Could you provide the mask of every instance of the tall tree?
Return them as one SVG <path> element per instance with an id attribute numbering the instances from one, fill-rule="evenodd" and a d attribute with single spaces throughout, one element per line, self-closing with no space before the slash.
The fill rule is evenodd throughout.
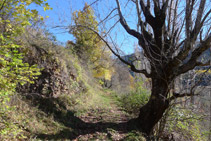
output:
<path id="1" fill-rule="evenodd" d="M 194 95 L 193 91 L 186 93 L 175 93 L 177 92 L 170 93 L 171 86 L 176 78 L 180 75 L 199 66 L 210 66 L 210 61 L 202 62 L 198 59 L 202 54 L 206 50 L 210 47 L 211 38 L 210 29 L 210 22 L 211 10 L 208 6 L 208 10 L 205 5 L 211 4 L 205 0 L 188 0 L 184 1 L 176 0 L 134 0 L 128 1 L 134 3 L 136 7 L 138 20 L 137 24 L 138 26 L 137 30 L 130 28 L 123 16 L 119 0 L 116 0 L 117 8 L 121 24 L 128 34 L 135 37 L 138 40 L 139 46 L 143 51 L 145 56 L 150 64 L 150 70 L 140 69 L 133 64 L 125 60 L 110 47 L 108 43 L 107 44 L 114 54 L 124 63 L 130 66 L 131 70 L 137 73 L 143 73 L 146 77 L 151 79 L 151 95 L 147 104 L 140 108 L 140 113 L 137 119 L 133 120 L 138 124 L 136 124 L 140 130 L 148 135 L 152 133 L 153 128 L 162 117 L 164 113 L 169 106 L 171 101 L 181 97 L 190 96 Z"/>
<path id="2" fill-rule="evenodd" d="M 81 10 L 73 12 L 72 17 L 74 18 L 72 18 L 76 26 L 70 30 L 70 33 L 75 37 L 76 43 L 74 49 L 78 55 L 82 57 L 83 59 L 88 60 L 92 65 L 93 63 L 93 73 L 96 78 L 101 78 L 105 79 L 110 80 L 112 71 L 110 66 L 111 54 L 109 50 L 107 49 L 105 45 L 95 33 L 87 28 L 87 27 L 92 29 L 98 32 L 98 23 L 95 16 L 94 17 L 94 12 L 92 8 L 86 3 L 83 9 L 84 10 Z"/>

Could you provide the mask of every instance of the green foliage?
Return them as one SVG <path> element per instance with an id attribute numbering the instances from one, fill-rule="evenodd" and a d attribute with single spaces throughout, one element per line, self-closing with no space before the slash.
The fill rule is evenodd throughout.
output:
<path id="1" fill-rule="evenodd" d="M 185 140 L 198 140 L 196 141 L 206 140 L 206 139 L 201 130 L 200 120 L 204 119 L 201 116 L 201 115 L 194 114 L 189 107 L 188 109 L 180 105 L 176 105 L 176 106 L 171 107 L 167 114 L 168 114 L 166 121 L 166 126 L 165 130 L 170 133 L 177 133 Z"/>
<path id="2" fill-rule="evenodd" d="M 124 140 L 131 141 L 146 141 L 145 137 L 139 132 L 135 131 L 131 131 L 133 132 L 129 132 L 127 135 L 124 139 Z"/>
<path id="3" fill-rule="evenodd" d="M 30 20 L 33 19 L 37 20 L 37 11 L 28 9 L 26 7 L 32 3 L 36 3 L 38 5 L 43 6 L 48 9 L 50 7 L 42 0 L 4 0 L 0 2 L 1 9 L 0 10 L 0 88 L 1 86 L 0 93 L 0 99 L 1 103 L 0 108 L 0 139 L 4 137 L 6 139 L 22 138 L 21 132 L 21 128 L 14 123 L 9 120 L 10 114 L 13 108 L 9 106 L 10 96 L 15 93 L 15 89 L 17 85 L 23 85 L 26 83 L 33 83 L 33 79 L 40 74 L 39 70 L 36 65 L 30 66 L 26 63 L 23 62 L 23 58 L 24 54 L 20 53 L 22 45 L 21 41 L 18 37 L 23 34 L 26 26 L 30 25 Z"/>
<path id="4" fill-rule="evenodd" d="M 76 28 L 72 30 L 71 31 L 71 32 L 74 36 L 76 39 L 76 44 L 80 45 L 82 45 L 78 47 L 79 51 L 82 50 L 84 51 L 85 49 L 89 50 L 86 52 L 90 53 L 92 52 L 92 48 L 94 48 L 96 43 L 99 42 L 99 39 L 94 39 L 98 36 L 93 33 L 93 32 L 89 30 L 85 27 L 83 26 L 86 26 L 93 29 L 94 30 L 98 31 L 97 23 L 98 25 L 98 23 L 95 18 L 94 13 L 94 12 L 91 7 L 86 4 L 85 5 L 83 11 L 80 10 L 78 11 L 73 12 L 72 17 L 73 15 L 73 20 L 76 26 Z"/>
<path id="5" fill-rule="evenodd" d="M 131 91 L 130 93 L 126 94 L 119 95 L 117 96 L 120 103 L 120 106 L 124 108 L 127 112 L 133 114 L 137 114 L 141 106 L 145 105 L 148 102 L 150 94 L 149 93 L 143 86 L 143 81 L 140 79 L 138 79 L 135 85 L 135 90 Z"/>
<path id="6" fill-rule="evenodd" d="M 70 29 L 70 33 L 74 36 L 76 40 L 76 44 L 74 48 L 74 51 L 88 62 L 91 64 L 93 70 L 93 74 L 96 78 L 100 78 L 104 79 L 109 80 L 111 79 L 111 75 L 113 71 L 114 70 L 110 67 L 111 61 L 110 56 L 111 58 L 111 52 L 106 49 L 105 45 L 101 40 L 94 32 L 87 28 L 90 28 L 98 32 L 98 23 L 94 15 L 94 12 L 92 8 L 86 4 L 85 5 L 83 11 L 79 10 L 80 11 L 75 11 L 72 15 L 74 23 L 75 23 L 75 28 Z"/>

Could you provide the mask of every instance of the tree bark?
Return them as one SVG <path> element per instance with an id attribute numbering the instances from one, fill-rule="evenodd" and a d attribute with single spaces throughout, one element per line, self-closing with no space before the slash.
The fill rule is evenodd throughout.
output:
<path id="1" fill-rule="evenodd" d="M 168 86 L 168 85 L 164 80 L 160 79 L 153 79 L 152 82 L 152 90 L 150 99 L 147 104 L 140 108 L 140 110 L 139 117 L 135 120 L 137 120 L 137 125 L 140 130 L 148 136 L 150 136 L 152 132 L 153 128 L 158 122 L 162 117 L 165 111 L 169 106 L 169 103 L 166 97 L 167 97 L 168 91 L 169 91 Z"/>

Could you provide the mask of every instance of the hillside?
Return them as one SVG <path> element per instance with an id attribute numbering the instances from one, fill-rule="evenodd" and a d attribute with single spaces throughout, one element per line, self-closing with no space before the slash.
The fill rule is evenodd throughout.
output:
<path id="1" fill-rule="evenodd" d="M 130 137 L 130 132 L 127 128 L 127 122 L 132 116 L 125 112 L 121 107 L 117 97 L 112 91 L 104 89 L 100 85 L 87 69 L 88 66 L 82 66 L 80 60 L 76 55 L 72 54 L 71 50 L 57 45 L 50 45 L 43 41 L 42 44 L 28 43 L 27 46 L 27 54 L 24 59 L 27 62 L 32 66 L 35 62 L 41 70 L 41 75 L 39 75 L 34 84 L 27 84 L 23 86 L 19 86 L 17 89 L 17 94 L 12 97 L 11 105 L 16 106 L 16 110 L 10 112 L 10 122 L 18 121 L 17 124 L 22 132 L 17 133 L 16 138 L 23 138 L 32 140 L 36 139 L 47 140 L 93 140 L 97 139 L 110 140 L 118 140 Z M 0 136 L 1 139 L 7 139 L 14 140 L 7 135 Z M 142 138 L 140 133 L 134 133 L 134 138 Z"/>
<path id="2" fill-rule="evenodd" d="M 89 140 L 141 140 L 145 141 L 146 139 L 135 127 L 132 119 L 138 115 L 139 111 L 139 107 L 148 101 L 149 93 L 146 89 L 143 88 L 143 82 L 140 81 L 139 85 L 136 84 L 137 90 L 126 93 L 117 94 L 118 90 L 113 89 L 113 90 L 103 87 L 91 73 L 88 65 L 80 65 L 84 62 L 78 58 L 70 49 L 54 44 L 49 45 L 49 41 L 42 40 L 42 42 L 34 43 L 28 43 L 27 48 L 27 54 L 24 59 L 27 62 L 31 65 L 35 62 L 41 70 L 41 73 L 36 80 L 34 84 L 27 84 L 23 86 L 20 85 L 17 89 L 17 93 L 13 96 L 10 104 L 17 108 L 9 112 L 10 118 L 6 121 L 14 123 L 15 121 L 19 129 L 12 129 L 8 132 L 16 131 L 14 138 L 7 134 L 2 134 L 1 139 L 17 140 L 17 138 L 31 140 L 80 140 L 84 141 Z M 167 139 L 171 138 L 170 133 L 166 133 L 161 137 Z M 185 139 L 186 137 L 181 136 L 177 139 L 181 138 Z"/>
<path id="3" fill-rule="evenodd" d="M 0 141 L 19 141 L 26 140 L 33 141 L 38 140 L 85 141 L 89 140 L 122 141 L 196 141 L 211 140 L 211 98 L 210 83 L 211 76 L 209 59 L 211 55 L 210 49 L 211 37 L 210 30 L 206 34 L 204 29 L 211 29 L 202 23 L 208 23 L 210 11 L 205 9 L 206 1 L 200 0 L 199 8 L 194 1 L 186 1 L 186 7 L 178 1 L 147 2 L 147 6 L 142 0 L 134 2 L 130 1 L 126 3 L 117 1 L 115 5 L 108 3 L 102 7 L 103 1 L 97 0 L 91 3 L 79 0 L 75 7 L 71 3 L 67 9 L 61 2 L 55 5 L 55 1 L 39 0 L 1 0 L 0 5 Z M 54 12 L 63 12 L 60 16 L 52 13 L 45 17 L 39 14 L 52 9 L 50 3 L 53 7 L 58 6 Z M 120 56 L 133 48 L 134 36 L 139 45 L 134 44 L 135 54 Z M 65 16 L 66 9 L 70 10 L 69 16 Z M 124 14 L 120 11 L 124 3 Z M 56 29 L 63 32 L 60 34 L 56 33 Z M 126 31 L 132 38 L 125 36 Z M 203 11 L 207 11 L 207 15 L 203 16 Z M 182 10 L 186 13 L 177 15 Z M 130 7 L 129 15 L 125 14 Z M 181 26 L 181 18 L 185 19 Z M 129 26 L 137 27 L 137 31 Z M 135 21 L 127 24 L 128 20 Z M 54 25 L 53 21 L 60 21 Z M 65 9 L 60 10 L 59 5 Z M 118 28 L 119 24 L 124 30 Z M 124 36 L 124 41 L 119 41 Z M 82 8 L 80 1 L 84 4 Z M 104 12 L 102 8 L 107 8 Z M 131 8 L 132 4 L 135 8 Z"/>
<path id="4" fill-rule="evenodd" d="M 36 65 L 40 70 L 40 74 L 33 81 L 33 83 L 25 83 L 24 85 L 18 84 L 15 92 L 11 97 L 10 103 L 7 104 L 13 109 L 4 112 L 5 122 L 9 123 L 7 127 L 2 124 L 0 138 L 2 140 L 14 140 L 18 139 L 35 140 L 89 140 L 93 139 L 118 140 L 128 137 L 129 132 L 127 128 L 127 121 L 134 117 L 126 112 L 122 106 L 116 94 L 99 81 L 100 79 L 95 78 L 90 64 L 75 54 L 71 47 L 65 47 L 54 42 L 50 36 L 41 30 L 37 30 L 32 28 L 28 28 L 26 33 L 22 37 L 23 48 L 18 51 L 24 53 L 23 62 L 28 64 L 30 66 Z M 121 71 L 116 71 L 110 83 L 113 90 L 123 92 L 122 87 L 129 92 L 126 85 L 130 85 L 130 81 L 125 84 L 121 84 L 125 80 L 119 80 L 124 73 L 126 80 L 129 75 L 128 70 L 117 65 L 116 66 L 116 70 L 121 69 Z"/>

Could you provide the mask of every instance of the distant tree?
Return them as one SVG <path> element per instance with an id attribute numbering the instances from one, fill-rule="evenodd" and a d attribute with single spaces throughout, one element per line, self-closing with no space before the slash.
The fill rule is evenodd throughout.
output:
<path id="1" fill-rule="evenodd" d="M 86 3 L 82 11 L 81 10 L 73 12 L 72 17 L 73 20 L 75 25 L 75 28 L 71 28 L 70 33 L 74 36 L 76 41 L 74 49 L 78 55 L 82 57 L 85 60 L 87 60 L 93 65 L 92 70 L 93 68 L 93 73 L 96 78 L 102 78 L 107 80 L 111 80 L 112 68 L 110 67 L 111 59 L 111 54 L 109 50 L 107 49 L 105 45 L 101 40 L 95 33 L 85 27 L 88 27 L 98 32 L 99 32 L 98 27 L 98 23 L 94 15 L 94 12 L 91 7 L 87 4 Z"/>

